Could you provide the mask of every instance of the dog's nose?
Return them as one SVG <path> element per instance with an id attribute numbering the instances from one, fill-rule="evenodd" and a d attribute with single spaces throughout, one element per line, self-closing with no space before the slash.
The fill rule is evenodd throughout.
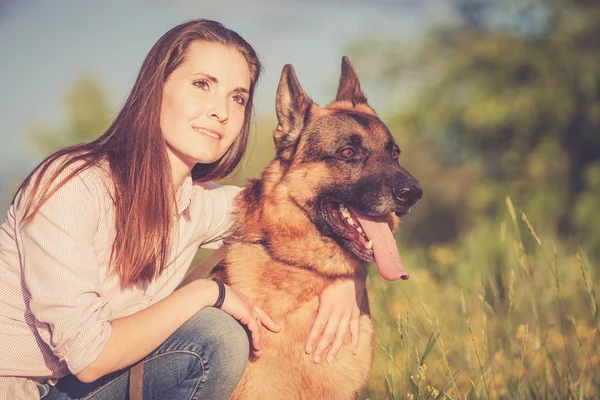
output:
<path id="1" fill-rule="evenodd" d="M 405 207 L 410 207 L 416 203 L 422 196 L 422 190 L 419 185 L 415 182 L 405 182 L 405 183 L 392 187 L 392 192 L 395 198 L 397 198 L 401 204 Z"/>

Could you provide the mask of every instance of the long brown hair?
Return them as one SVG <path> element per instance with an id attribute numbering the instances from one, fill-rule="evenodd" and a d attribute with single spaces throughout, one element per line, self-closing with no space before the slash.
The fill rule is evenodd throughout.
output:
<path id="1" fill-rule="evenodd" d="M 178 25 L 163 35 L 152 48 L 144 60 L 133 88 L 117 117 L 104 134 L 94 141 L 75 145 L 59 150 L 48 157 L 25 179 L 17 193 L 32 183 L 31 195 L 26 199 L 23 222 L 29 223 L 47 200 L 67 181 L 84 170 L 100 162 L 108 162 L 114 185 L 115 223 L 116 233 L 111 256 L 111 272 L 117 274 L 123 287 L 147 283 L 164 270 L 168 261 L 175 202 L 171 170 L 162 133 L 160 129 L 160 110 L 164 84 L 168 77 L 184 60 L 189 44 L 195 41 L 215 42 L 237 50 L 246 58 L 251 74 L 249 94 L 242 131 L 222 158 L 211 164 L 197 164 L 192 171 L 192 177 L 196 182 L 221 179 L 233 171 L 240 162 L 247 143 L 253 109 L 254 90 L 262 69 L 256 53 L 250 45 L 235 32 L 214 21 L 200 19 Z M 63 160 L 42 185 L 42 179 L 51 165 L 59 160 Z M 60 182 L 55 182 L 60 174 L 72 164 L 70 171 Z"/>

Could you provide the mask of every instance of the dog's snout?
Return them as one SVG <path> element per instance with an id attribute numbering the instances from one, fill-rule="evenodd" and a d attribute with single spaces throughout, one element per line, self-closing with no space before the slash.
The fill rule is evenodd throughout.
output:
<path id="1" fill-rule="evenodd" d="M 402 184 L 393 186 L 392 191 L 394 196 L 402 205 L 406 207 L 410 207 L 416 203 L 422 196 L 422 190 L 419 185 L 415 182 L 403 182 Z"/>

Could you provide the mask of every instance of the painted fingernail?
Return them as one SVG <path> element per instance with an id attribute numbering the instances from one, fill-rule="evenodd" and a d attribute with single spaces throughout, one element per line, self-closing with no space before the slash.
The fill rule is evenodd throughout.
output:
<path id="1" fill-rule="evenodd" d="M 318 364 L 320 361 L 320 356 L 315 356 L 314 361 L 315 364 Z"/>

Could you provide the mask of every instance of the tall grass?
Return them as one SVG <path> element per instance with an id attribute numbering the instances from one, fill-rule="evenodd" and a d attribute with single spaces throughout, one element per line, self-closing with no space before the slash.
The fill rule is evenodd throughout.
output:
<path id="1" fill-rule="evenodd" d="M 587 399 L 600 397 L 600 372 L 599 368 L 600 339 L 596 291 L 600 288 L 583 250 L 568 255 L 557 240 L 537 233 L 525 214 L 516 211 L 511 200 L 506 198 L 507 215 L 504 221 L 482 223 L 463 237 L 455 246 L 427 249 L 401 249 L 405 263 L 411 271 L 411 279 L 406 282 L 384 282 L 374 270 L 367 284 L 376 331 L 375 357 L 369 385 L 362 398 L 369 399 Z"/>

